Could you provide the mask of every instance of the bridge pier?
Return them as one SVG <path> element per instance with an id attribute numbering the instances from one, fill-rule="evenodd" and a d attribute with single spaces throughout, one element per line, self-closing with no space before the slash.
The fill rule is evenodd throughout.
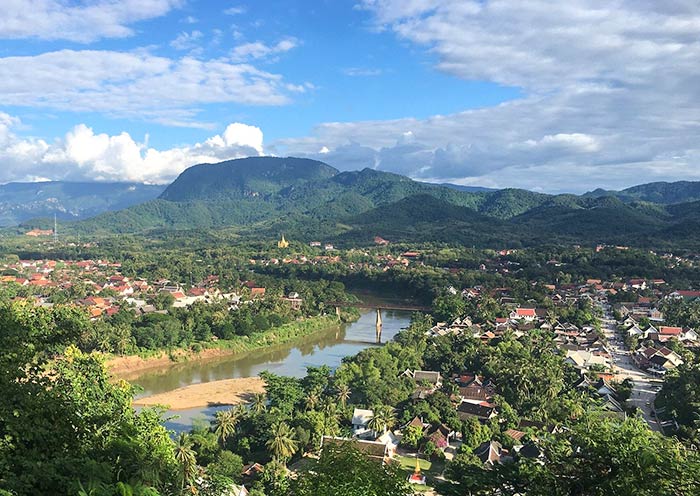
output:
<path id="1" fill-rule="evenodd" d="M 381 308 L 377 308 L 376 311 L 376 342 L 379 343 L 381 342 L 381 335 L 383 322 L 382 321 Z"/>

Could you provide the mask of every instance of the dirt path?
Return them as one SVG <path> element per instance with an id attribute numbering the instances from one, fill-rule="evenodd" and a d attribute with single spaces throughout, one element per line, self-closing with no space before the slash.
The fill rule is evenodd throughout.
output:
<path id="1" fill-rule="evenodd" d="M 164 393 L 137 399 L 132 403 L 136 406 L 144 406 L 163 405 L 167 406 L 172 410 L 182 410 L 201 407 L 224 405 L 232 405 L 250 401 L 253 394 L 264 392 L 264 381 L 258 377 L 249 377 L 216 381 L 191 385 Z"/>

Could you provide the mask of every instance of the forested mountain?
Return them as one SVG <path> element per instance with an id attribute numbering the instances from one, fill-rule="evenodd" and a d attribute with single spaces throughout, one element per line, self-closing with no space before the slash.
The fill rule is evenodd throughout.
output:
<path id="1" fill-rule="evenodd" d="M 641 201 L 664 204 L 674 204 L 693 201 L 700 200 L 700 182 L 679 181 L 677 182 L 656 182 L 635 186 L 619 191 L 609 191 L 601 189 L 597 189 L 584 195 L 587 196 L 598 197 L 605 196 L 614 196 L 619 198 L 624 201 Z"/>
<path id="2" fill-rule="evenodd" d="M 551 195 L 516 189 L 464 191 L 447 186 L 419 182 L 400 175 L 369 169 L 341 172 L 324 163 L 306 159 L 267 157 L 258 157 L 194 166 L 188 169 L 156 199 L 119 211 L 106 213 L 67 227 L 77 232 L 141 232 L 157 229 L 215 229 L 234 226 L 241 235 L 275 236 L 282 232 L 301 239 L 316 238 L 369 242 L 376 235 L 398 240 L 442 241 L 482 246 L 538 244 L 552 242 L 641 244 L 658 245 L 697 242 L 698 230 L 689 230 L 686 226 L 700 224 L 700 202 L 668 205 L 646 201 L 632 196 L 657 197 L 665 202 L 673 197 L 674 185 L 645 185 L 609 194 L 594 192 L 579 196 L 571 194 Z M 691 195 L 694 183 L 675 183 L 676 198 Z"/>
<path id="3" fill-rule="evenodd" d="M 232 160 L 214 164 L 204 164 L 188 168 L 164 191 L 160 198 L 171 201 L 192 201 L 199 200 L 208 201 L 260 197 L 278 193 L 285 188 L 292 187 L 311 181 L 323 180 L 336 175 L 339 171 L 324 163 L 308 159 L 267 157 L 251 157 L 243 159 Z"/>
<path id="4" fill-rule="evenodd" d="M 106 211 L 119 210 L 154 199 L 163 191 L 164 186 L 129 183 L 63 182 L 36 182 L 32 183 L 11 183 L 0 185 L 0 226 L 11 226 L 36 217 L 51 217 L 55 214 L 62 220 L 75 220 L 91 217 Z"/>

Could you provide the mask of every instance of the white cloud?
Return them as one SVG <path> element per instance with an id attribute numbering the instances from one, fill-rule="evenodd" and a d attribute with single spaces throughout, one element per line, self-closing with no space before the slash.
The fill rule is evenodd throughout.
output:
<path id="1" fill-rule="evenodd" d="M 133 35 L 134 31 L 128 25 L 141 21 L 163 16 L 181 4 L 183 0 L 99 0 L 74 4 L 60 0 L 3 0 L 0 18 L 0 38 L 9 39 L 36 38 L 50 40 L 66 40 L 80 42 L 90 42 L 104 38 L 121 38 Z"/>
<path id="2" fill-rule="evenodd" d="M 237 46 L 232 50 L 231 55 L 232 60 L 240 62 L 243 61 L 259 59 L 286 52 L 298 46 L 298 41 L 294 38 L 286 38 L 273 45 L 268 45 L 260 41 L 242 44 Z"/>
<path id="3" fill-rule="evenodd" d="M 242 6 L 235 6 L 226 9 L 222 12 L 226 15 L 230 15 L 233 16 L 242 14 L 246 12 L 246 8 Z"/>
<path id="4" fill-rule="evenodd" d="M 381 69 L 373 68 L 353 67 L 342 69 L 343 74 L 353 77 L 368 77 L 379 76 L 384 72 Z"/>
<path id="5" fill-rule="evenodd" d="M 263 133 L 259 128 L 240 123 L 231 123 L 221 135 L 216 135 L 200 143 L 163 150 L 158 150 L 135 140 L 126 132 L 112 136 L 102 133 L 95 133 L 92 128 L 82 124 L 76 126 L 66 134 L 64 138 L 51 143 L 39 139 L 23 138 L 14 134 L 11 129 L 19 125 L 18 119 L 0 112 L 0 160 L 3 164 L 0 174 L 0 182 L 15 181 L 29 181 L 44 178 L 55 180 L 118 181 L 133 181 L 155 183 L 168 183 L 186 168 L 194 164 L 217 162 L 230 159 L 263 154 Z"/>
<path id="6" fill-rule="evenodd" d="M 190 32 L 181 32 L 175 39 L 170 42 L 170 46 L 178 50 L 190 50 L 196 48 L 198 45 L 199 40 L 203 37 L 203 33 L 198 30 L 194 30 Z"/>
<path id="7" fill-rule="evenodd" d="M 252 105 L 282 105 L 290 102 L 286 83 L 281 76 L 260 70 L 249 64 L 233 63 L 226 59 L 201 60 L 193 57 L 170 58 L 153 55 L 146 51 L 125 52 L 82 50 L 63 50 L 32 56 L 0 57 L 0 74 L 12 74 L 12 77 L 0 78 L 0 92 L 3 104 L 73 111 L 93 111 L 121 117 L 133 117 L 166 123 L 192 124 L 200 105 L 210 103 L 234 103 Z"/>
<path id="8" fill-rule="evenodd" d="M 433 53 L 437 69 L 466 80 L 482 80 L 520 88 L 523 97 L 495 106 L 422 119 L 321 124 L 307 138 L 283 140 L 273 146 L 285 153 L 318 157 L 322 146 L 329 150 L 322 158 L 339 168 L 375 167 L 427 179 L 455 180 L 473 184 L 579 191 L 598 186 L 616 187 L 654 180 L 700 179 L 700 73 L 697 69 L 700 58 L 700 3 L 681 0 L 658 2 L 651 0 L 571 0 L 566 2 L 503 0 L 365 0 L 362 5 L 373 14 L 377 26 Z M 411 131 L 410 142 L 403 134 Z"/>

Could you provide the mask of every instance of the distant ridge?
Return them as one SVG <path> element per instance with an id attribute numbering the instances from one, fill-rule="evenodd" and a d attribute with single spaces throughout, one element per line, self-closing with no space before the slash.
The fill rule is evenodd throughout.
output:
<path id="1" fill-rule="evenodd" d="M 425 183 L 428 184 L 445 187 L 453 189 L 460 191 L 473 192 L 491 192 L 498 190 L 495 188 L 489 188 L 478 186 L 469 186 L 461 185 L 450 183 Z"/>
<path id="2" fill-rule="evenodd" d="M 626 202 L 635 201 L 643 201 L 668 205 L 672 204 L 688 202 L 700 200 L 700 182 L 682 181 L 675 182 L 655 182 L 635 186 L 619 191 L 611 191 L 599 189 L 586 193 L 584 196 L 598 197 L 603 196 L 614 196 Z"/>
<path id="3" fill-rule="evenodd" d="M 0 227 L 13 226 L 34 218 L 57 216 L 59 220 L 78 220 L 94 216 L 107 211 L 119 210 L 154 199 L 164 190 L 165 186 L 125 182 L 79 182 L 47 181 L 45 182 L 17 182 L 0 185 Z"/>

